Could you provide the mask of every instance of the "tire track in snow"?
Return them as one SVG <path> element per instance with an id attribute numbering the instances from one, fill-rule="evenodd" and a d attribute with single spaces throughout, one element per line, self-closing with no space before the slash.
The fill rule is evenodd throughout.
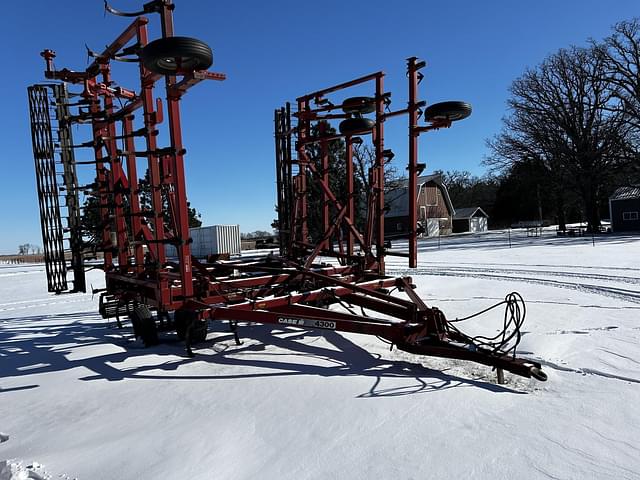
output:
<path id="1" fill-rule="evenodd" d="M 558 440 L 554 435 L 542 433 L 542 437 L 548 442 L 556 446 L 557 450 L 564 452 L 563 459 L 570 464 L 573 472 L 583 472 L 583 475 L 593 476 L 592 478 L 618 478 L 630 479 L 635 478 L 635 471 L 620 464 L 613 460 L 597 455 L 597 449 L 592 452 L 580 446 L 574 445 L 570 445 L 563 441 Z M 589 465 L 588 475 L 585 469 L 585 464 Z M 545 474 L 549 475 L 546 471 Z M 564 476 L 559 478 L 565 478 Z"/>
<path id="2" fill-rule="evenodd" d="M 52 296 L 50 297 L 41 298 L 33 299 L 16 301 L 12 302 L 8 302 L 0 303 L 0 308 L 4 307 L 17 305 L 22 304 L 38 302 L 45 302 L 56 299 Z M 63 300 L 63 302 L 65 301 L 67 300 Z"/>
<path id="3" fill-rule="evenodd" d="M 12 306 L 8 306 L 5 308 L 1 308 L 5 305 L 0 305 L 0 312 L 29 309 L 39 307 L 55 305 L 60 305 L 74 303 L 78 303 L 90 301 L 87 297 L 70 300 L 46 301 L 41 303 L 25 302 L 16 302 L 16 304 Z"/>
<path id="4" fill-rule="evenodd" d="M 618 375 L 587 367 L 583 368 L 578 367 L 576 368 L 557 364 L 553 362 L 541 358 L 535 357 L 535 360 L 544 366 L 554 369 L 554 370 L 572 373 L 576 373 L 582 375 L 593 375 L 606 378 L 627 382 L 640 384 L 640 379 Z"/>
<path id="5" fill-rule="evenodd" d="M 596 429 L 592 427 L 586 422 L 582 427 L 608 442 L 615 443 L 630 450 L 631 450 L 631 455 L 640 456 L 640 448 L 632 443 L 616 438 L 606 436 L 600 432 Z"/>
<path id="6" fill-rule="evenodd" d="M 460 262 L 455 265 L 472 265 L 476 266 L 481 265 L 497 267 L 507 266 L 520 267 L 545 267 L 560 268 L 583 269 L 591 269 L 611 271 L 612 270 L 636 272 L 640 272 L 640 268 L 628 267 L 600 266 L 571 265 L 555 264 L 538 264 L 506 263 L 502 263 L 498 264 L 494 263 L 479 263 Z M 433 261 L 429 261 L 428 264 L 438 264 L 444 266 L 454 266 L 449 263 L 451 262 Z"/>
<path id="7" fill-rule="evenodd" d="M 537 270 L 488 268 L 482 267 L 464 267 L 449 265 L 448 266 L 417 269 L 413 270 L 420 274 L 427 274 L 432 271 L 440 272 L 445 271 L 479 272 L 479 273 L 516 274 L 516 275 L 523 274 L 572 278 L 579 278 L 617 282 L 636 285 L 640 285 L 640 277 L 633 277 L 610 275 L 591 273 L 571 272 L 561 271 Z M 409 272 L 409 270 L 404 271 Z"/>
<path id="8" fill-rule="evenodd" d="M 496 269 L 476 268 L 469 268 L 465 270 L 472 270 L 481 272 L 500 273 L 519 274 L 521 273 L 535 275 L 540 274 L 544 276 L 575 278 L 579 278 L 617 282 L 636 285 L 640 285 L 640 276 L 636 277 L 618 276 L 593 273 L 572 272 L 560 271 L 538 270 L 503 269 L 505 270 Z"/>
<path id="9" fill-rule="evenodd" d="M 635 359 L 630 356 L 624 355 L 622 354 L 606 348 L 598 348 L 598 350 L 602 351 L 609 354 L 628 361 L 637 365 L 640 365 L 640 361 L 639 361 Z"/>
<path id="10" fill-rule="evenodd" d="M 433 268 L 429 269 L 416 269 L 412 270 L 406 269 L 389 271 L 389 275 L 414 275 L 437 276 L 462 277 L 488 279 L 502 281 L 513 281 L 574 290 L 582 292 L 591 293 L 617 299 L 640 304 L 640 291 L 634 290 L 629 290 L 615 287 L 580 283 L 575 283 L 563 281 L 531 277 L 525 277 L 509 275 L 503 275 L 498 271 L 491 273 L 485 270 L 476 271 L 471 269 L 460 269 L 450 268 L 442 269 Z M 546 272 L 539 272 L 543 277 Z"/>
<path id="11" fill-rule="evenodd" d="M 44 272 L 44 269 L 40 270 L 35 270 L 7 272 L 4 272 L 0 273 L 0 277 L 10 277 L 14 276 L 27 275 L 38 274 Z"/>

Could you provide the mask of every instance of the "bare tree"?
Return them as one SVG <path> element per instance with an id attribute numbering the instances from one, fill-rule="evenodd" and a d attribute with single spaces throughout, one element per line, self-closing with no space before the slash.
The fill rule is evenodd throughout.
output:
<path id="1" fill-rule="evenodd" d="M 373 146 L 369 144 L 362 143 L 353 145 L 353 154 L 354 172 L 357 180 L 362 186 L 358 193 L 357 206 L 358 213 L 357 218 L 359 225 L 364 221 L 364 216 L 369 195 L 371 191 L 371 183 L 370 172 L 375 162 L 375 150 Z M 388 164 L 385 167 L 384 177 L 385 189 L 385 200 L 388 206 L 396 197 L 395 192 L 404 188 L 403 179 L 399 177 L 397 169 L 395 166 Z"/>
<path id="2" fill-rule="evenodd" d="M 613 107 L 621 112 L 624 118 L 633 128 L 631 132 L 633 136 L 632 140 L 636 150 L 636 161 L 631 164 L 633 168 L 629 170 L 630 175 L 627 179 L 628 184 L 640 181 L 640 161 L 638 161 L 640 145 L 640 17 L 627 21 L 623 21 L 614 25 L 612 34 L 599 44 L 592 40 L 593 45 L 602 56 L 607 67 L 607 78 L 619 101 Z"/>
<path id="3" fill-rule="evenodd" d="M 468 171 L 452 170 L 436 170 L 434 174 L 440 175 L 443 183 L 446 187 L 450 198 L 455 207 L 459 208 L 480 206 L 492 217 L 492 210 L 496 199 L 496 195 L 500 182 L 498 178 L 490 174 L 486 174 L 481 177 L 472 174 Z"/>
<path id="4" fill-rule="evenodd" d="M 272 233 L 271 233 L 267 231 L 256 230 L 256 231 L 244 233 L 241 233 L 241 237 L 242 239 L 246 239 L 263 238 L 272 236 Z"/>
<path id="5" fill-rule="evenodd" d="M 625 114 L 625 119 L 633 123 L 636 127 L 640 127 L 640 19 L 620 22 L 614 25 L 613 34 L 606 38 L 601 45 L 592 40 L 592 44 L 603 57 L 606 67 L 606 78 L 612 85 L 616 95 L 620 101 L 618 105 Z"/>
<path id="6" fill-rule="evenodd" d="M 632 128 L 625 120 L 623 111 L 612 108 L 619 100 L 607 77 L 608 66 L 599 49 L 570 47 L 552 55 L 536 68 L 528 70 L 511 85 L 510 114 L 504 119 L 502 132 L 487 143 L 493 153 L 485 162 L 496 169 L 504 170 L 520 163 L 535 163 L 542 166 L 560 203 L 565 190 L 574 189 L 580 194 L 585 214 L 590 227 L 595 229 L 600 223 L 598 206 L 606 193 L 603 188 L 610 178 L 630 162 Z"/>
<path id="7" fill-rule="evenodd" d="M 375 151 L 372 145 L 363 143 L 353 145 L 353 157 L 355 174 L 364 187 L 365 192 L 370 191 L 371 182 L 370 181 L 369 172 L 375 162 Z M 387 164 L 385 167 L 385 184 L 391 184 L 398 179 L 397 167 Z"/>

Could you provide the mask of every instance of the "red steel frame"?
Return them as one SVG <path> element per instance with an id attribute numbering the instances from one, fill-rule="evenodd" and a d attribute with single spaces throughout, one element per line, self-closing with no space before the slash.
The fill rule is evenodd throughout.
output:
<path id="1" fill-rule="evenodd" d="M 210 320 L 245 321 L 376 335 L 411 353 L 472 360 L 529 377 L 543 378 L 539 363 L 476 346 L 450 328 L 442 311 L 428 306 L 416 295 L 410 278 L 392 278 L 385 275 L 385 253 L 384 236 L 384 166 L 387 153 L 384 143 L 384 121 L 400 114 L 409 114 L 409 184 L 411 231 L 408 256 L 411 268 L 417 266 L 416 228 L 417 136 L 424 131 L 449 126 L 447 122 L 418 127 L 418 112 L 423 104 L 417 100 L 418 70 L 425 65 L 414 58 L 408 60 L 409 100 L 407 109 L 384 113 L 389 95 L 384 92 L 384 72 L 378 72 L 297 98 L 297 129 L 282 115 L 277 145 L 278 161 L 283 170 L 278 169 L 278 187 L 289 191 L 278 199 L 290 201 L 290 229 L 280 257 L 246 258 L 234 261 L 201 262 L 191 256 L 184 163 L 185 150 L 182 140 L 179 102 L 186 91 L 203 80 L 225 80 L 225 74 L 202 71 L 178 72 L 179 76 L 165 76 L 166 122 L 162 103 L 152 94 L 161 76 L 149 71 L 139 62 L 140 91 L 114 87 L 110 64 L 129 52 L 142 49 L 149 42 L 146 17 L 137 17 L 95 60 L 85 71 L 55 70 L 53 64 L 54 52 L 47 50 L 42 53 L 47 63 L 46 77 L 84 86 L 81 94 L 90 111 L 78 114 L 77 121 L 91 120 L 95 162 L 96 172 L 96 190 L 103 227 L 100 249 L 104 252 L 103 266 L 106 277 L 106 293 L 120 302 L 140 302 L 163 314 L 173 311 L 191 311 L 195 322 Z M 372 134 L 376 157 L 371 173 L 372 183 L 365 232 L 356 229 L 353 193 L 352 136 L 346 136 L 348 199 L 342 203 L 330 189 L 328 171 L 328 143 L 342 135 L 311 138 L 311 122 L 323 119 L 348 118 L 342 113 L 330 113 L 341 106 L 311 108 L 311 104 L 334 92 L 370 82 L 374 83 L 375 125 Z M 307 186 L 309 181 L 317 181 L 322 189 L 324 237 L 315 244 L 308 243 Z M 142 209 L 136 162 L 137 157 L 147 158 L 152 194 L 151 209 Z M 160 15 L 163 38 L 173 36 L 173 6 L 170 0 L 157 0 L 144 6 Z M 305 146 L 319 142 L 322 154 L 321 172 L 307 156 Z M 394 321 L 353 313 L 349 305 L 394 317 Z M 158 129 L 165 122 L 168 128 L 169 147 L 158 147 Z M 330 254 L 339 257 L 341 265 L 318 263 L 318 256 Z M 319 307 L 338 302 L 352 313 L 342 313 Z M 164 245 L 173 244 L 177 250 L 177 261 L 167 258 Z M 136 151 L 135 136 L 144 138 L 146 150 Z M 291 136 L 296 135 L 297 161 L 292 160 Z M 134 114 L 141 110 L 143 126 L 136 131 Z M 391 287 L 405 293 L 407 299 L 388 294 Z M 331 221 L 329 203 L 333 204 L 338 216 Z M 117 98 L 127 103 L 119 109 L 113 100 Z M 340 231 L 346 232 L 346 247 L 339 238 Z M 336 239 L 340 245 L 338 253 L 332 249 Z M 293 175 L 293 164 L 297 162 L 298 173 Z M 117 134 L 119 124 L 123 134 Z"/>
<path id="2" fill-rule="evenodd" d="M 331 87 L 311 93 L 297 99 L 298 112 L 294 114 L 298 120 L 296 149 L 298 158 L 293 162 L 290 154 L 282 160 L 299 164 L 301 170 L 294 180 L 296 184 L 294 208 L 286 212 L 291 218 L 286 221 L 291 225 L 291 232 L 283 239 L 287 244 L 282 251 L 293 252 L 294 256 L 304 256 L 311 251 L 307 259 L 307 265 L 320 254 L 352 259 L 354 255 L 353 247 L 355 240 L 366 257 L 365 268 L 380 275 L 384 275 L 384 258 L 386 254 L 408 256 L 410 269 L 417 267 L 417 182 L 420 172 L 418 160 L 418 138 L 422 132 L 451 127 L 451 121 L 441 120 L 422 127 L 418 122 L 421 109 L 426 103 L 418 100 L 418 84 L 422 75 L 419 71 L 427 65 L 415 57 L 407 59 L 407 73 L 409 88 L 408 108 L 384 113 L 386 102 L 390 95 L 384 92 L 384 72 L 378 72 Z M 343 119 L 350 118 L 349 114 L 330 112 L 343 108 L 341 104 L 311 108 L 311 102 L 321 104 L 328 95 L 370 82 L 374 84 L 373 97 L 375 104 L 375 126 L 372 132 L 372 140 L 375 150 L 375 162 L 371 172 L 372 182 L 367 210 L 368 214 L 366 232 L 359 232 L 355 227 L 353 196 L 353 144 L 351 135 L 335 134 L 331 136 L 322 134 L 317 138 L 311 138 L 311 121 Z M 409 214 L 409 245 L 408 254 L 384 250 L 385 169 L 384 123 L 387 119 L 406 114 L 409 119 L 408 180 Z M 306 146 L 313 143 L 320 143 L 322 151 L 322 179 L 319 183 L 323 191 L 322 206 L 322 218 L 325 235 L 317 245 L 311 246 L 308 241 L 307 212 L 308 197 L 307 180 L 307 171 L 316 169 L 306 153 Z M 347 181 L 347 205 L 341 205 L 328 185 L 326 143 L 341 138 L 345 140 L 347 155 L 345 177 Z M 347 229 L 347 255 L 343 254 L 342 242 L 339 243 L 339 253 L 332 250 L 340 223 Z M 340 213 L 331 224 L 329 217 L 329 203 L 333 203 Z M 279 189 L 283 190 L 283 175 L 279 170 Z M 293 129 L 287 128 L 286 135 L 293 135 Z"/>

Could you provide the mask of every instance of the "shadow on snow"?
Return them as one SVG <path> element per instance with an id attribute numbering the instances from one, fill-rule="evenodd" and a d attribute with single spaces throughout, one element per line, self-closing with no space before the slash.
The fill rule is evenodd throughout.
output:
<path id="1" fill-rule="evenodd" d="M 146 349 L 134 342 L 130 326 L 120 330 L 108 325 L 93 311 L 58 315 L 6 318 L 0 324 L 0 361 L 3 377 L 17 377 L 82 368 L 91 370 L 92 374 L 78 378 L 87 381 L 104 379 L 110 381 L 129 379 L 186 380 L 207 380 L 214 381 L 247 378 L 264 378 L 300 375 L 325 377 L 348 376 L 373 378 L 373 383 L 369 390 L 356 396 L 360 398 L 388 397 L 441 391 L 451 388 L 475 387 L 495 392 L 522 393 L 507 387 L 490 383 L 484 379 L 474 380 L 427 368 L 418 363 L 388 360 L 367 351 L 336 332 L 328 331 L 322 333 L 298 330 L 294 328 L 253 324 L 242 326 L 238 329 L 244 344 L 236 346 L 232 335 L 224 330 L 225 324 L 218 322 L 211 323 L 208 341 L 197 346 L 195 359 L 184 356 L 184 344 L 172 333 L 162 333 L 160 345 Z M 186 365 L 204 362 L 219 366 L 237 367 L 234 373 L 215 373 L 221 369 L 212 368 L 212 374 L 194 375 L 178 369 Z M 95 355 L 79 359 L 68 359 L 76 348 L 99 346 L 118 348 L 117 352 Z M 35 388 L 39 385 L 27 385 L 1 389 L 0 393 Z M 385 380 L 400 379 L 401 386 L 384 387 Z M 312 344 L 322 336 L 333 348 Z M 136 359 L 144 359 L 146 365 L 132 366 Z M 293 361 L 292 357 L 298 358 L 301 362 Z M 44 321 L 44 325 L 33 324 Z"/>

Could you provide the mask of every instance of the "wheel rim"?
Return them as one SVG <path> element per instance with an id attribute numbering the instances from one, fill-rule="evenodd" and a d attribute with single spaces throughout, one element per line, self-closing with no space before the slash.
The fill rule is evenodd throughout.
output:
<path id="1" fill-rule="evenodd" d="M 192 69 L 196 66 L 198 62 L 196 58 L 190 57 L 166 57 L 158 60 L 157 65 L 162 68 L 168 70 L 176 71 L 179 69 L 188 70 Z"/>

